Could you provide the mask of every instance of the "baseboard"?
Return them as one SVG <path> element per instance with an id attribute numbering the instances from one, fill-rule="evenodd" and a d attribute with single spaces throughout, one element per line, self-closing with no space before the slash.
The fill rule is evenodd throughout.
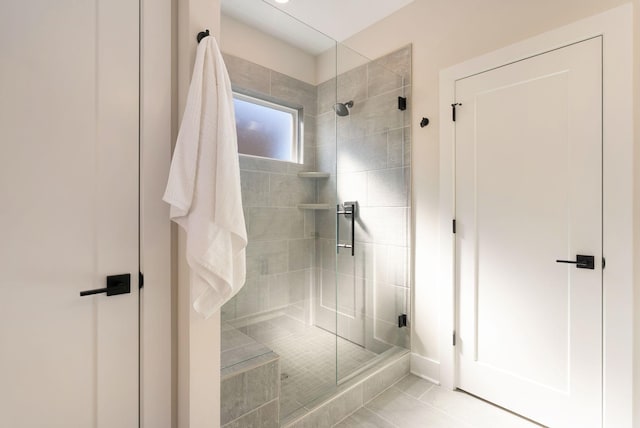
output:
<path id="1" fill-rule="evenodd" d="M 411 373 L 417 376 L 436 384 L 440 385 L 440 363 L 434 360 L 415 353 L 411 353 L 410 358 L 410 369 Z"/>

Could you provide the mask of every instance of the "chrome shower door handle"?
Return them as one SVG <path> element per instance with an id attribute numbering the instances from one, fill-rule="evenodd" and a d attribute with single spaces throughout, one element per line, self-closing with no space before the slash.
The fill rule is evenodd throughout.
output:
<path id="1" fill-rule="evenodd" d="M 337 205 L 336 212 L 336 246 L 337 252 L 339 255 L 339 248 L 351 248 L 351 255 L 355 257 L 355 226 L 356 206 L 357 202 L 353 202 L 345 202 L 341 211 L 340 204 Z M 351 244 L 344 244 L 339 242 L 339 222 L 341 214 L 347 216 L 345 217 L 351 216 Z"/>

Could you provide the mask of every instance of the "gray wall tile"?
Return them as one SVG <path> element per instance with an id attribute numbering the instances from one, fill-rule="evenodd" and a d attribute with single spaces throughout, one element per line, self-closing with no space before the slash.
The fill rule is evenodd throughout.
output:
<path id="1" fill-rule="evenodd" d="M 316 146 L 331 144 L 335 145 L 336 139 L 336 129 L 337 123 L 336 114 L 332 111 L 326 112 L 321 114 L 316 117 L 316 128 L 317 132 L 316 137 Z"/>
<path id="2" fill-rule="evenodd" d="M 382 67 L 400 76 L 404 79 L 404 85 L 411 85 L 411 71 L 412 59 L 411 52 L 412 46 L 408 45 L 404 47 L 379 58 L 369 63 L 374 67 Z"/>
<path id="3" fill-rule="evenodd" d="M 303 269 L 311 268 L 315 253 L 314 239 L 300 239 L 298 240 L 293 240 L 289 241 L 289 262 L 288 271 L 297 271 Z"/>
<path id="4" fill-rule="evenodd" d="M 345 172 L 338 175 L 338 199 L 340 202 L 353 201 L 357 201 L 359 206 L 364 206 L 368 205 L 367 196 L 367 172 L 357 172 L 355 173 Z"/>
<path id="5" fill-rule="evenodd" d="M 271 71 L 271 96 L 295 107 L 299 106 L 303 108 L 305 114 L 316 115 L 317 101 L 316 89 L 314 86 L 275 71 Z"/>
<path id="6" fill-rule="evenodd" d="M 379 61 L 373 61 L 367 65 L 367 88 L 369 97 L 374 96 L 400 88 L 405 85 L 403 77 L 386 67 Z"/>
<path id="7" fill-rule="evenodd" d="M 338 83 L 337 96 L 338 102 L 345 103 L 349 101 L 354 101 L 354 105 L 367 98 L 367 66 L 365 65 L 351 70 L 339 75 L 337 78 Z"/>
<path id="8" fill-rule="evenodd" d="M 241 189 L 243 206 L 248 207 L 267 205 L 269 196 L 269 175 L 266 173 L 252 171 L 240 170 L 241 184 Z"/>
<path id="9" fill-rule="evenodd" d="M 302 179 L 294 175 L 276 174 L 270 174 L 269 199 L 269 205 L 277 207 L 297 207 L 298 204 L 305 203 L 315 203 L 315 195 L 316 183 L 312 180 Z"/>
<path id="10" fill-rule="evenodd" d="M 248 171 L 259 171 L 281 173 L 286 173 L 287 169 L 288 162 L 272 160 L 268 159 L 245 155 L 239 155 L 239 161 L 240 169 Z"/>
<path id="11" fill-rule="evenodd" d="M 269 288 L 268 301 L 269 309 L 281 308 L 286 306 L 291 303 L 290 278 L 289 273 L 282 273 L 284 274 L 270 275 L 268 278 L 268 290 Z"/>
<path id="12" fill-rule="evenodd" d="M 387 168 L 393 168 L 407 166 L 411 166 L 411 135 L 409 126 L 401 129 L 390 130 L 388 136 L 388 157 Z"/>
<path id="13" fill-rule="evenodd" d="M 408 243 L 408 233 L 407 224 L 408 208 L 402 207 L 361 207 L 359 214 L 359 220 L 356 224 L 356 241 L 361 241 L 386 245 L 406 246 Z"/>
<path id="14" fill-rule="evenodd" d="M 391 168 L 389 169 L 371 171 L 367 172 L 367 198 L 368 206 L 389 207 L 397 206 L 401 207 L 410 205 L 409 197 L 410 181 L 410 168 Z"/>
<path id="15" fill-rule="evenodd" d="M 342 140 L 338 147 L 338 159 L 337 164 L 339 172 L 355 172 L 379 169 L 384 169 L 387 165 L 387 132 L 370 135 L 363 137 Z"/>
<path id="16" fill-rule="evenodd" d="M 317 98 L 318 106 L 317 113 L 321 114 L 333 111 L 333 106 L 335 105 L 337 92 L 336 85 L 336 78 L 324 82 L 318 85 L 317 90 Z"/>
<path id="17" fill-rule="evenodd" d="M 281 273 L 288 271 L 288 240 L 261 241 L 249 241 L 247 247 L 246 253 L 247 259 L 247 277 L 253 278 L 262 275 Z"/>
<path id="18" fill-rule="evenodd" d="M 270 70 L 262 66 L 228 54 L 222 54 L 227 68 L 232 85 L 236 88 L 258 92 L 264 94 L 270 94 Z"/>
<path id="19" fill-rule="evenodd" d="M 289 239 L 300 238 L 304 236 L 304 216 L 303 211 L 296 208 L 283 208 L 255 207 L 253 208 L 248 208 L 248 217 L 247 228 L 249 240 L 266 240 Z"/>

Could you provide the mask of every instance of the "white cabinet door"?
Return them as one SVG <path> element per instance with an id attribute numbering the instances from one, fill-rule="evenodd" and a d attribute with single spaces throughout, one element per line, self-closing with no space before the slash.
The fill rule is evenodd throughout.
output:
<path id="1" fill-rule="evenodd" d="M 0 292 L 0 426 L 15 428 L 53 427 L 68 428 L 132 428 L 138 426 L 138 222 L 139 2 L 127 0 L 3 0 L 0 5 Z M 105 293 L 80 298 L 80 291 L 106 287 L 106 275 L 131 273 L 131 292 L 109 297 Z"/>
<path id="2" fill-rule="evenodd" d="M 456 276 L 458 303 L 457 350 L 458 387 L 551 427 L 601 427 L 602 408 L 602 47 L 600 38 L 595 38 L 457 81 L 455 89 L 458 104 L 456 127 Z M 560 263 L 555 260 L 576 261 L 576 255 L 594 256 L 594 269 L 585 269 L 583 265 Z"/>

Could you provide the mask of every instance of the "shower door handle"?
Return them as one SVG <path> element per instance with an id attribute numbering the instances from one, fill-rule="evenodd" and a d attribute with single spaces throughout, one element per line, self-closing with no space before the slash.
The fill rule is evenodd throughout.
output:
<path id="1" fill-rule="evenodd" d="M 336 242 L 337 252 L 339 255 L 339 248 L 351 248 L 351 255 L 355 257 L 355 224 L 356 206 L 357 202 L 353 202 L 345 202 L 342 211 L 340 208 L 340 204 L 337 205 L 336 212 Z M 344 244 L 339 242 L 339 226 L 340 220 L 339 216 L 342 214 L 346 217 L 351 217 L 351 244 Z"/>

